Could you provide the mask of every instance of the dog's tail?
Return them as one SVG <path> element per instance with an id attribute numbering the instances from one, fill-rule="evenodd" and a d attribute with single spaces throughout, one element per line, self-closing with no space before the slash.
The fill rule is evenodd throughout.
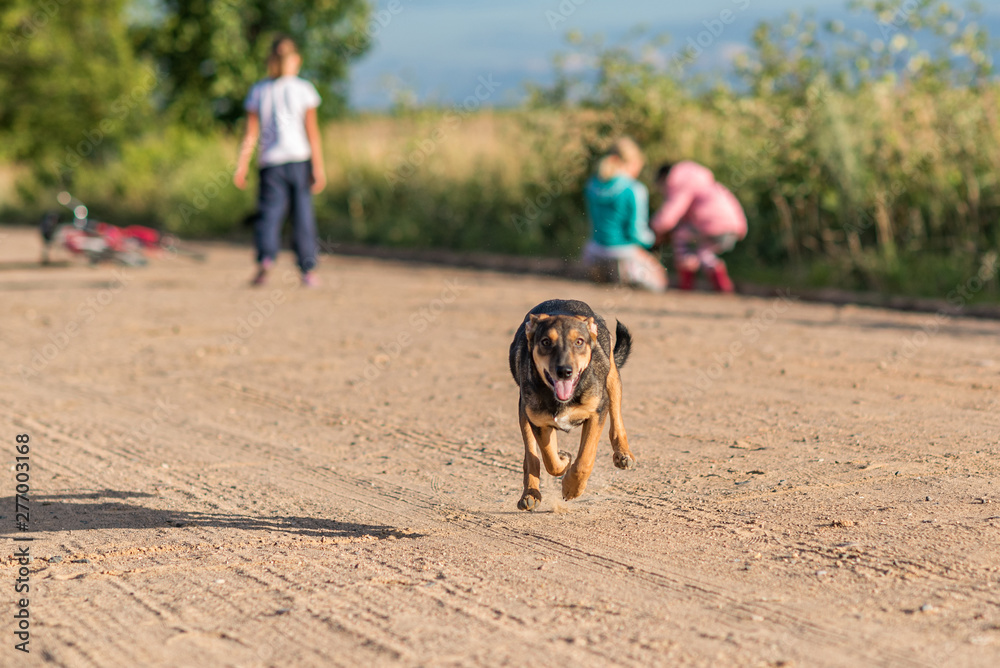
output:
<path id="1" fill-rule="evenodd" d="M 613 354 L 616 365 L 619 369 L 624 366 L 630 354 L 632 341 L 629 330 L 620 322 L 616 320 L 616 339 Z"/>

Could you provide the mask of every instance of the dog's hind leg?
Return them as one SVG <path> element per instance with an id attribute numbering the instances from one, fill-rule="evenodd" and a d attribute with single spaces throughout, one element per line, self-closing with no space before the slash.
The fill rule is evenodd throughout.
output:
<path id="1" fill-rule="evenodd" d="M 537 427 L 532 425 L 533 432 L 540 449 L 542 461 L 548 473 L 555 477 L 563 475 L 571 460 L 569 453 L 557 450 L 556 430 L 551 427 Z"/>
<path id="2" fill-rule="evenodd" d="M 569 468 L 562 481 L 562 491 L 564 499 L 569 500 L 580 496 L 583 492 L 593 469 L 596 456 L 597 447 L 604 429 L 607 413 L 597 415 L 593 415 L 583 423 L 580 448 L 576 459 Z"/>
<path id="3" fill-rule="evenodd" d="M 537 443 L 533 425 L 528 420 L 523 404 L 519 402 L 519 423 L 525 449 L 523 468 L 524 474 L 522 496 L 517 505 L 520 510 L 533 510 L 540 504 L 541 494 L 539 485 L 540 463 L 537 453 Z"/>
<path id="4" fill-rule="evenodd" d="M 616 467 L 622 469 L 630 469 L 635 467 L 636 461 L 630 450 L 621 411 L 622 407 L 622 384 L 616 364 L 612 361 L 606 384 L 609 397 L 609 410 L 611 422 L 609 432 L 609 437 L 613 450 L 613 462 Z"/>

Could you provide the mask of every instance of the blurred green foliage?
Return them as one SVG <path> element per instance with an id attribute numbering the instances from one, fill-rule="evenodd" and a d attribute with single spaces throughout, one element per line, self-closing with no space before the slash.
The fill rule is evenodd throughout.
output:
<path id="1" fill-rule="evenodd" d="M 267 57 L 273 38 L 279 34 L 291 36 L 301 48 L 304 62 L 302 76 L 314 82 L 324 100 L 322 111 L 328 116 L 339 115 L 346 107 L 345 83 L 348 63 L 363 54 L 371 45 L 365 32 L 371 9 L 367 0 L 248 0 L 242 1 L 160 0 L 152 11 L 134 25 L 131 34 L 138 54 L 151 60 L 163 74 L 164 81 L 158 93 L 164 97 L 170 118 L 188 127 L 204 130 L 212 129 L 217 122 L 232 123 L 243 114 L 242 105 L 249 83 L 265 78 Z"/>
<path id="2" fill-rule="evenodd" d="M 266 60 L 271 41 L 280 32 L 298 40 L 305 63 L 303 75 L 313 79 L 324 98 L 323 112 L 329 117 L 344 112 L 347 64 L 370 46 L 366 31 L 371 10 L 367 0 L 259 0 L 210 2 L 206 0 L 1 0 L 0 13 L 0 159 L 30 165 L 34 182 L 47 186 L 75 186 L 84 171 L 99 169 L 121 158 L 127 141 L 148 142 L 147 134 L 173 124 L 208 134 L 223 132 L 242 114 L 242 102 L 251 83 L 266 76 Z"/>
<path id="3" fill-rule="evenodd" d="M 134 56 L 123 15 L 125 0 L 6 0 L 0 4 L 0 159 L 29 162 L 51 182 L 82 164 L 102 164 L 118 150 L 123 139 L 139 132 L 149 120 L 150 97 L 158 82 L 156 73 Z"/>
<path id="4" fill-rule="evenodd" d="M 942 0 L 861 0 L 850 3 L 870 30 L 848 30 L 843 22 L 820 23 L 808 15 L 793 13 L 781 22 L 759 24 L 749 48 L 735 57 L 736 86 L 691 75 L 702 52 L 682 44 L 672 57 L 664 59 L 663 37 L 617 47 L 573 34 L 577 60 L 593 62 L 595 71 L 568 70 L 558 59 L 555 84 L 533 91 L 536 108 L 583 108 L 595 111 L 593 118 L 583 117 L 576 135 L 601 139 L 623 132 L 637 138 L 652 162 L 692 159 L 709 166 L 738 196 L 750 217 L 750 237 L 729 257 L 738 275 L 788 275 L 801 282 L 877 290 L 944 295 L 959 277 L 995 265 L 1000 237 L 1000 126 L 996 112 L 1000 91 L 992 61 L 997 45 L 977 19 L 977 7 L 964 10 Z M 998 294 L 995 277 L 986 290 Z"/>

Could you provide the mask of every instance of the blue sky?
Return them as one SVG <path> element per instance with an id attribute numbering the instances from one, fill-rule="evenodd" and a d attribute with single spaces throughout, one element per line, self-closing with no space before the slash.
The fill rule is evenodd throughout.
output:
<path id="1" fill-rule="evenodd" d="M 803 3 L 786 0 L 699 0 L 690 3 L 665 0 L 521 0 L 377 0 L 383 25 L 378 25 L 373 48 L 351 68 L 351 105 L 361 110 L 388 106 L 394 84 L 415 93 L 419 101 L 455 102 L 474 92 L 481 77 L 490 77 L 499 87 L 490 101 L 500 105 L 520 99 L 528 80 L 546 80 L 554 53 L 568 51 L 564 36 L 572 29 L 587 34 L 603 34 L 612 42 L 642 24 L 655 33 L 669 33 L 678 45 L 706 29 L 702 22 L 712 22 L 729 10 L 731 21 L 699 60 L 700 67 L 722 66 L 747 40 L 758 21 L 779 18 L 790 10 L 801 10 Z M 804 4 L 823 18 L 850 18 L 846 0 L 813 0 Z M 991 8 L 988 23 L 1000 37 L 1000 9 Z M 879 30 L 873 19 L 860 21 L 862 30 L 867 24 L 874 35 Z"/>

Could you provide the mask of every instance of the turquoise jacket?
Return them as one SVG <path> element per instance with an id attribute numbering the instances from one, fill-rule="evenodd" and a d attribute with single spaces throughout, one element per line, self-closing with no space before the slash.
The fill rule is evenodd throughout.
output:
<path id="1" fill-rule="evenodd" d="M 641 183 L 625 175 L 619 175 L 605 182 L 594 176 L 588 182 L 585 189 L 586 210 L 592 226 L 593 242 L 602 246 L 611 247 L 637 245 L 648 248 L 655 242 L 655 233 L 649 228 L 648 193 L 647 188 Z"/>

